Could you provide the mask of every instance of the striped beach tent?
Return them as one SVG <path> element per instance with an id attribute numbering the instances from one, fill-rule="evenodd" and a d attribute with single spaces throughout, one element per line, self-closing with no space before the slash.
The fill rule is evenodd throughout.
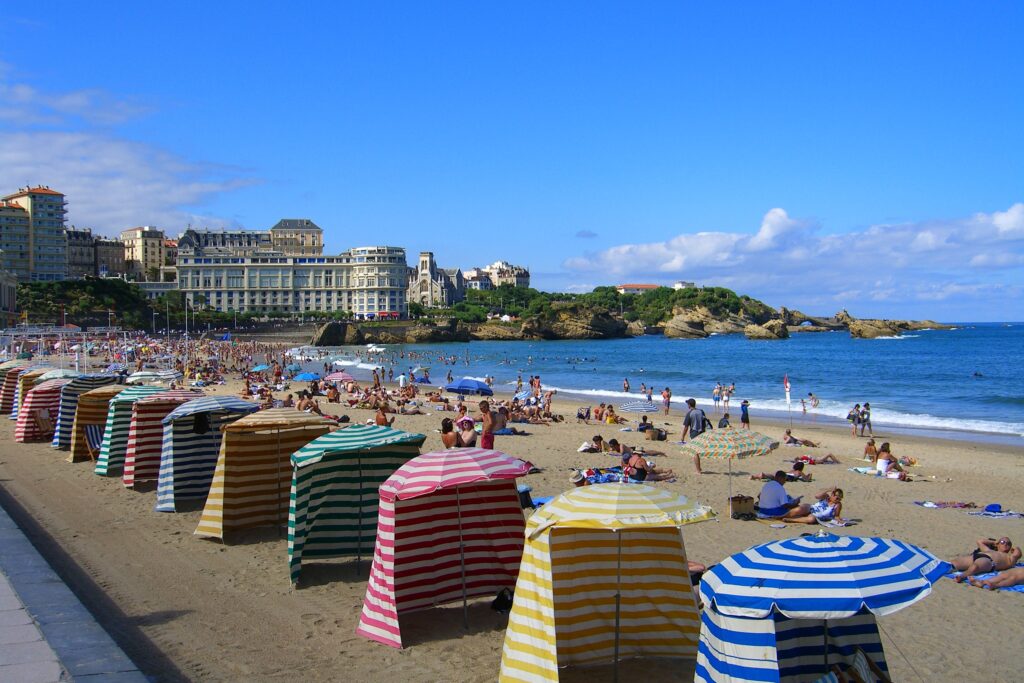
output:
<path id="1" fill-rule="evenodd" d="M 526 542 L 504 643 L 499 681 L 558 681 L 560 666 L 616 661 L 624 657 L 696 657 L 700 624 L 695 596 L 689 575 L 681 527 L 714 518 L 715 512 L 667 490 L 637 484 L 613 483 L 580 487 L 557 497 L 532 515 L 526 525 Z"/>
<path id="2" fill-rule="evenodd" d="M 55 432 L 51 444 L 52 448 L 65 449 L 70 448 L 72 430 L 77 409 L 79 397 L 86 392 L 99 387 L 116 383 L 117 377 L 111 374 L 85 374 L 74 378 L 62 388 Z"/>
<path id="3" fill-rule="evenodd" d="M 9 415 L 9 419 L 16 420 L 21 405 L 27 392 L 34 387 L 38 378 L 50 370 L 51 366 L 41 366 L 37 365 L 24 368 L 19 371 L 17 377 L 14 390 L 14 396 Z"/>
<path id="4" fill-rule="evenodd" d="M 950 570 L 950 565 L 924 550 L 897 540 L 840 536 L 823 532 L 817 535 L 765 543 L 728 557 L 703 575 L 699 590 L 704 606 L 695 681 L 710 683 L 747 681 L 795 683 L 813 681 L 828 673 L 832 665 L 843 667 L 851 665 L 860 651 L 884 672 L 887 668 L 875 617 L 894 613 L 928 596 L 933 583 Z"/>
<path id="5" fill-rule="evenodd" d="M 20 359 L 7 361 L 0 366 L 0 378 L 2 378 L 2 386 L 0 386 L 0 414 L 9 414 L 12 407 L 18 377 L 21 371 L 28 367 L 32 363 L 28 360 Z"/>
<path id="6" fill-rule="evenodd" d="M 332 430 L 336 423 L 321 416 L 288 408 L 279 408 L 259 411 L 226 425 L 210 490 L 195 535 L 224 539 L 225 532 L 244 528 L 281 525 L 288 519 L 290 489 L 292 474 L 291 455 L 316 438 Z"/>
<path id="7" fill-rule="evenodd" d="M 70 454 L 67 461 L 74 462 L 90 459 L 85 432 L 86 426 L 105 425 L 108 413 L 110 400 L 127 388 L 122 385 L 107 385 L 90 390 L 79 395 L 71 432 Z"/>
<path id="8" fill-rule="evenodd" d="M 49 417 L 50 423 L 54 424 L 58 414 L 61 390 L 71 379 L 51 379 L 29 390 L 19 412 L 15 429 L 15 441 L 21 443 L 49 439 L 53 434 L 43 432 L 37 423 L 35 411 L 46 410 Z"/>
<path id="9" fill-rule="evenodd" d="M 221 446 L 223 426 L 259 409 L 258 404 L 229 396 L 205 396 L 180 405 L 163 419 L 163 433 L 158 482 L 156 511 L 176 512 L 176 501 L 206 497 L 209 491 Z"/>
<path id="10" fill-rule="evenodd" d="M 522 555 L 525 524 L 515 479 L 530 473 L 532 464 L 493 450 L 465 448 L 419 455 L 400 467 L 380 488 L 380 506 L 374 557 L 357 633 L 392 647 L 402 647 L 398 616 L 402 614 L 462 599 L 464 618 L 467 622 L 466 603 L 469 597 L 493 596 L 504 588 L 514 588 Z"/>
<path id="11" fill-rule="evenodd" d="M 126 388 L 110 399 L 100 453 L 93 473 L 102 476 L 107 476 L 123 466 L 126 452 L 134 402 L 147 396 L 165 391 L 164 387 L 152 386 L 136 386 Z"/>
<path id="12" fill-rule="evenodd" d="M 125 487 L 133 487 L 136 481 L 154 480 L 158 478 L 163 437 L 163 418 L 182 404 L 202 397 L 204 392 L 196 390 L 170 390 L 150 395 L 137 400 L 133 405 L 122 475 L 122 482 Z"/>
<path id="13" fill-rule="evenodd" d="M 168 384 L 183 377 L 182 372 L 175 370 L 143 370 L 131 374 L 127 377 L 126 382 L 131 385 L 138 384 L 148 384 L 152 383 L 161 384 Z"/>
<path id="14" fill-rule="evenodd" d="M 81 373 L 75 370 L 69 369 L 56 368 L 48 371 L 36 379 L 36 385 L 51 379 L 72 379 L 81 375 Z"/>
<path id="15" fill-rule="evenodd" d="M 288 551 L 292 582 L 297 582 L 303 559 L 355 556 L 358 562 L 372 550 L 377 529 L 378 489 L 397 469 L 419 454 L 426 436 L 376 425 L 353 425 L 319 437 L 295 452 L 291 459 L 292 469 Z"/>

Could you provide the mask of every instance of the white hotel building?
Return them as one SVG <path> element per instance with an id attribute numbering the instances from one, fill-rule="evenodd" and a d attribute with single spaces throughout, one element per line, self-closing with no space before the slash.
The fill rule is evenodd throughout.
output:
<path id="1" fill-rule="evenodd" d="M 408 268 L 404 248 L 385 246 L 356 247 L 334 256 L 290 254 L 291 248 L 271 238 L 268 232 L 236 231 L 230 233 L 188 230 L 178 240 L 177 274 L 178 288 L 194 306 L 204 306 L 220 312 L 281 313 L 348 311 L 358 318 L 405 318 L 408 313 L 406 294 Z"/>

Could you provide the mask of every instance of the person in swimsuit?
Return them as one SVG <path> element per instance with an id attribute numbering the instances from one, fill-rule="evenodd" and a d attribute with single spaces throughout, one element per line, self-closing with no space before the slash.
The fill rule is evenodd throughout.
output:
<path id="1" fill-rule="evenodd" d="M 1022 553 L 1020 548 L 1013 547 L 1011 540 L 1007 537 L 1002 537 L 997 540 L 990 538 L 978 539 L 976 549 L 970 554 L 960 555 L 952 558 L 950 562 L 954 570 L 963 572 L 954 579 L 958 582 L 963 582 L 973 575 L 997 571 L 1004 571 L 1012 568 L 1020 561 Z"/>
<path id="2" fill-rule="evenodd" d="M 1024 585 L 1024 567 L 1015 567 L 1008 570 L 1004 571 L 989 579 L 985 580 L 980 580 L 973 577 L 968 578 L 968 582 L 973 586 L 991 589 L 1007 588 L 1020 585 Z"/>
<path id="3" fill-rule="evenodd" d="M 843 522 L 841 517 L 842 505 L 844 494 L 843 490 L 837 487 L 833 487 L 816 494 L 816 502 L 811 505 L 807 514 L 802 516 L 787 516 L 784 521 L 792 523 L 812 524 L 829 521 Z"/>
<path id="4" fill-rule="evenodd" d="M 662 392 L 661 396 L 663 401 L 664 413 L 666 416 L 670 414 L 669 413 L 671 402 L 672 393 L 670 388 L 666 387 Z"/>

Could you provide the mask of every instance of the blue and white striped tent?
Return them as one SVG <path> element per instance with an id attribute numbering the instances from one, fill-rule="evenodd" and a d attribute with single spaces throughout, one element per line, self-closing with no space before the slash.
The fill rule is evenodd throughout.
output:
<path id="1" fill-rule="evenodd" d="M 710 683 L 756 682 L 799 683 L 814 681 L 826 673 L 830 665 L 850 664 L 858 647 L 883 670 L 888 670 L 874 617 L 894 613 L 928 596 L 933 583 L 950 570 L 950 565 L 918 547 L 896 540 L 822 534 L 761 544 L 726 559 L 703 575 L 699 590 L 704 604 L 695 681 Z"/>
<path id="2" fill-rule="evenodd" d="M 158 482 L 156 511 L 176 512 L 176 501 L 186 499 L 202 499 L 207 496 L 214 474 L 223 436 L 221 429 L 225 425 L 259 409 L 258 404 L 228 396 L 207 396 L 181 404 L 163 419 L 163 438 Z"/>
<path id="3" fill-rule="evenodd" d="M 62 388 L 55 432 L 51 444 L 53 448 L 66 450 L 70 448 L 73 425 L 78 403 L 78 399 L 81 394 L 96 388 L 113 384 L 117 382 L 117 376 L 112 374 L 85 374 L 74 378 L 71 382 Z"/>

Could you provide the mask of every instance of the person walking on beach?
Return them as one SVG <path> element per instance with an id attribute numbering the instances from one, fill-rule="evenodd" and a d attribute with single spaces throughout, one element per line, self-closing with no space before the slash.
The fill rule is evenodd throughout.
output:
<path id="1" fill-rule="evenodd" d="M 689 398 L 685 402 L 688 407 L 687 413 L 684 419 L 681 441 L 685 442 L 688 436 L 692 439 L 702 434 L 710 423 L 702 409 L 697 408 L 695 399 Z M 698 475 L 702 473 L 701 463 L 699 455 L 694 455 L 693 459 L 695 470 Z"/>
<path id="2" fill-rule="evenodd" d="M 664 409 L 664 415 L 669 415 L 672 393 L 669 387 L 665 387 L 661 393 L 662 400 Z"/>
<path id="3" fill-rule="evenodd" d="M 846 419 L 851 423 L 851 436 L 857 437 L 857 427 L 860 421 L 861 410 L 860 404 L 855 404 L 855 406 L 849 411 Z"/>
<path id="4" fill-rule="evenodd" d="M 865 402 L 860 413 L 860 436 L 864 436 L 865 427 L 868 431 L 870 437 L 873 437 L 873 430 L 871 422 L 871 409 L 869 403 Z"/>

